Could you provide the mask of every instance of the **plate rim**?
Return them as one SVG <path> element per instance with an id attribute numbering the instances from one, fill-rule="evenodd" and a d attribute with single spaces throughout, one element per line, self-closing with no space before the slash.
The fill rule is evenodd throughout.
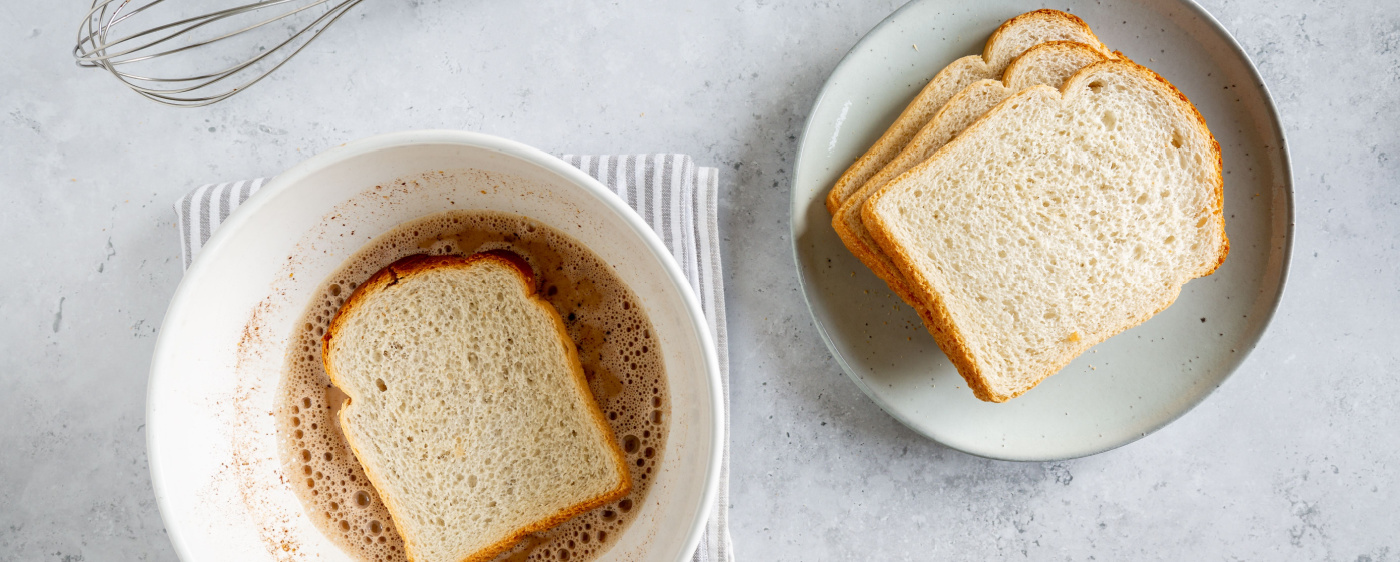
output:
<path id="1" fill-rule="evenodd" d="M 1245 64 L 1252 79 L 1262 93 L 1263 106 L 1269 122 L 1277 132 L 1279 143 L 1279 163 L 1281 167 L 1283 216 L 1286 222 L 1283 232 L 1278 286 L 1257 332 L 1242 346 L 1240 358 L 1211 389 L 1149 430 L 1112 445 L 1080 453 L 1044 457 L 1031 455 L 996 455 L 955 445 L 919 428 L 902 412 L 877 396 L 865 381 L 855 374 L 852 365 L 840 352 L 826 327 L 819 319 L 812 301 L 810 283 L 804 274 L 799 246 L 798 217 L 806 211 L 799 196 L 799 181 L 814 122 L 836 77 L 854 63 L 853 55 L 862 50 L 905 12 L 930 2 L 946 3 L 948 0 L 910 0 L 883 19 L 862 36 L 843 56 L 824 81 L 804 123 L 793 167 L 794 173 L 789 185 L 789 238 L 800 291 L 805 306 L 822 341 L 845 375 L 880 409 L 910 430 L 942 446 L 981 458 L 1019 462 L 1044 462 L 1077 459 L 1104 453 L 1136 442 L 1163 429 L 1193 410 L 1211 396 L 1243 366 L 1271 326 L 1287 288 L 1293 258 L 1295 231 L 1295 205 L 1294 182 L 1288 138 L 1272 94 L 1254 62 L 1232 34 L 1212 15 L 1194 0 L 1159 0 L 1163 2 L 1173 2 L 1189 11 L 1216 32 Z"/>
<path id="2" fill-rule="evenodd" d="M 601 202 L 621 218 L 660 262 L 667 278 L 684 302 L 686 320 L 698 337 L 709 396 L 711 423 L 710 454 L 707 460 L 701 500 L 694 513 L 694 519 L 677 561 L 690 559 L 698 547 L 718 497 L 724 447 L 727 437 L 725 418 L 726 406 L 717 350 L 698 299 L 678 263 L 654 230 L 631 208 L 602 183 L 559 158 L 524 143 L 489 134 L 462 130 L 424 129 L 377 134 L 338 144 L 298 163 L 276 175 L 220 224 L 184 273 L 165 310 L 153 351 L 147 382 L 145 411 L 146 431 L 146 453 L 153 493 L 167 536 L 180 561 L 200 560 L 184 533 L 184 522 L 171 522 L 172 499 L 164 488 L 165 457 L 164 449 L 155 442 L 162 429 L 161 417 L 152 415 L 158 405 L 153 398 L 166 379 L 179 375 L 163 368 L 171 360 L 173 332 L 166 329 L 173 320 L 189 314 L 185 310 L 198 310 L 190 294 L 225 246 L 248 222 L 275 198 L 311 175 L 347 159 L 382 150 L 417 144 L 453 144 L 495 151 L 520 159 L 560 175 Z"/>

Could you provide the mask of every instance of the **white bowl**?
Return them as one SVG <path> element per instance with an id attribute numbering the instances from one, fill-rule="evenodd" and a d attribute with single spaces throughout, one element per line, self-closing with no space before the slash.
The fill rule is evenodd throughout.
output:
<path id="1" fill-rule="evenodd" d="M 282 473 L 273 413 L 289 334 L 315 288 L 347 258 L 376 236 L 408 220 L 451 209 L 480 209 L 527 215 L 575 238 L 612 266 L 641 301 L 661 342 L 672 406 L 669 435 L 659 472 L 637 518 L 602 559 L 673 561 L 691 558 L 717 494 L 723 420 L 718 362 L 702 311 L 679 267 L 652 230 L 611 191 L 577 169 L 536 149 L 492 136 L 454 131 L 415 131 L 373 137 L 333 148 L 277 176 L 222 225 L 189 269 L 166 314 L 154 354 L 147 403 L 148 455 L 156 497 L 170 538 L 182 560 L 350 560 L 310 520 Z"/>

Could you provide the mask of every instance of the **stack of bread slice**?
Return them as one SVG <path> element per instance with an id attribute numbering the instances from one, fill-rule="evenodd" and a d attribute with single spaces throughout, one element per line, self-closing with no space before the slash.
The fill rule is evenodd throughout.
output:
<path id="1" fill-rule="evenodd" d="M 1053 10 L 1038 10 L 1006 21 L 989 39 L 983 54 L 959 59 L 937 74 L 887 131 L 833 186 L 826 201 L 836 230 L 847 247 L 918 314 L 978 398 L 999 403 L 1024 393 L 1093 345 L 1143 321 L 1172 304 L 1186 281 L 1212 273 L 1229 253 L 1223 218 L 1220 148 L 1192 104 L 1166 80 L 1105 47 L 1080 18 Z"/>

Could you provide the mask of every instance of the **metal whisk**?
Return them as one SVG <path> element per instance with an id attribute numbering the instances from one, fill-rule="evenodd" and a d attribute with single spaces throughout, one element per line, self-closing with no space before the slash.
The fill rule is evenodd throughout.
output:
<path id="1" fill-rule="evenodd" d="M 215 103 L 243 91 L 278 69 L 362 0 L 264 0 L 191 16 L 189 1 L 164 4 L 166 0 L 95 0 L 81 23 L 73 55 L 79 65 L 105 69 L 131 89 L 148 98 L 169 105 L 193 107 Z"/>

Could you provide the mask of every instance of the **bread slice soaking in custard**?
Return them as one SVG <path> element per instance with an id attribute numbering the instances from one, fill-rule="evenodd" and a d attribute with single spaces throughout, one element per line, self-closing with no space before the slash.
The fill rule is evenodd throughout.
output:
<path id="1" fill-rule="evenodd" d="M 469 257 L 412 255 L 383 268 L 357 289 L 338 312 L 325 336 L 322 359 L 332 382 L 349 396 L 338 418 L 345 437 L 388 508 L 410 559 L 421 562 L 488 560 L 531 533 L 547 529 L 592 508 L 625 496 L 631 484 L 624 455 L 590 392 L 574 344 L 556 310 L 536 294 L 533 273 L 520 256 L 499 250 Z"/>

